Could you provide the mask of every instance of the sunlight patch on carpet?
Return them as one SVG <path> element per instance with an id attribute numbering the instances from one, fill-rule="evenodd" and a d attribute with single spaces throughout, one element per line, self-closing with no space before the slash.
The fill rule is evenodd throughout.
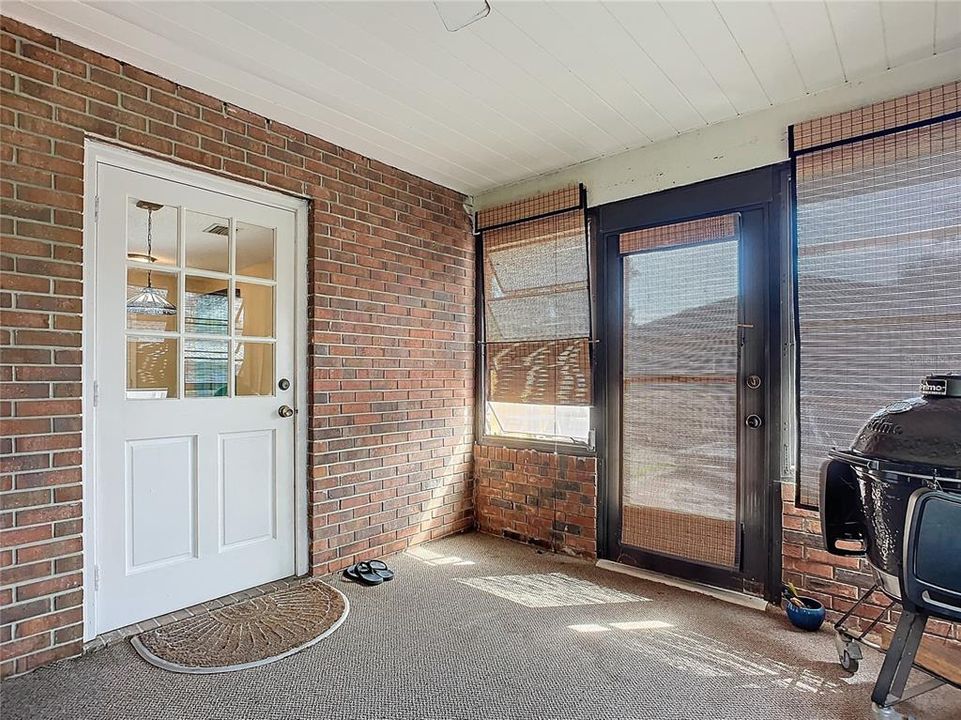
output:
<path id="1" fill-rule="evenodd" d="M 557 607 L 619 603 L 642 602 L 649 600 L 646 598 L 605 587 L 560 573 L 548 574 L 510 575 L 475 578 L 458 578 L 457 582 L 531 608 Z"/>

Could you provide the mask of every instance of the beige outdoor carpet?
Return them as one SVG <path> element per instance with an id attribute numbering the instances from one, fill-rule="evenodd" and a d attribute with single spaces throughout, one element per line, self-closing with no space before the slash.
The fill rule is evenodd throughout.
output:
<path id="1" fill-rule="evenodd" d="M 300 584 L 248 599 L 142 633 L 132 639 L 132 643 L 141 656 L 153 665 L 175 672 L 202 674 L 227 672 L 267 664 L 294 654 L 316 643 L 334 631 L 346 618 L 349 607 L 346 597 L 338 590 L 318 580 L 309 580 Z"/>

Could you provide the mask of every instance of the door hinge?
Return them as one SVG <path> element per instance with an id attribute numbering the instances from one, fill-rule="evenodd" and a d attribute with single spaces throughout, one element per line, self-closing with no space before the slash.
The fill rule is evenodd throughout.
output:
<path id="1" fill-rule="evenodd" d="M 99 565 L 94 565 L 93 570 L 93 582 L 95 591 L 99 591 L 100 587 L 100 570 Z"/>
<path id="2" fill-rule="evenodd" d="M 99 220 L 99 213 L 100 199 L 98 194 L 94 201 L 94 219 L 95 225 Z"/>
<path id="3" fill-rule="evenodd" d="M 92 384 L 92 396 L 93 406 L 97 407 L 99 399 L 99 383 L 95 380 Z"/>

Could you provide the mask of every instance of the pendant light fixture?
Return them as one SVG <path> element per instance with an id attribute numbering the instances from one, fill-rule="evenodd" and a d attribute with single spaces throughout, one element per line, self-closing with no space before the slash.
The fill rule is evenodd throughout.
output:
<path id="1" fill-rule="evenodd" d="M 147 275 L 147 285 L 127 300 L 126 307 L 128 313 L 159 316 L 168 316 L 176 314 L 176 307 L 168 301 L 160 291 L 152 286 L 151 271 L 148 266 Z M 161 209 L 164 205 L 141 200 L 136 203 L 137 207 L 147 211 L 147 253 L 128 253 L 128 259 L 144 260 L 150 264 L 157 260 L 152 254 L 152 212 Z"/>

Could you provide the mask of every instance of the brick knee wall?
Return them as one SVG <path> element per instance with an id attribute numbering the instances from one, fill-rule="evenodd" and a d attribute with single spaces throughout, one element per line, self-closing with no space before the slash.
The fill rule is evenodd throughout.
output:
<path id="1" fill-rule="evenodd" d="M 475 523 L 480 531 L 567 553 L 592 557 L 596 556 L 596 460 L 592 457 L 577 457 L 483 445 L 474 445 L 475 511 Z"/>
<path id="2" fill-rule="evenodd" d="M 385 554 L 419 541 L 472 527 L 473 243 L 460 194 L 14 21 L 2 17 L 0 77 L 0 200 L 2 204 L 0 371 L 2 434 L 0 441 L 0 534 L 0 673 L 9 676 L 82 650 L 82 527 L 81 432 L 82 235 L 84 135 L 92 133 L 184 164 L 310 198 L 309 277 L 310 432 L 310 554 L 314 573 L 338 570 L 360 554 Z"/>
<path id="3" fill-rule="evenodd" d="M 834 623 L 844 612 L 850 609 L 861 595 L 874 584 L 874 577 L 867 561 L 859 557 L 834 556 L 824 549 L 818 512 L 796 508 L 794 484 L 783 484 L 782 488 L 783 564 L 783 579 L 794 583 L 798 590 L 822 602 L 826 607 L 829 620 Z M 882 593 L 875 592 L 869 601 L 858 608 L 850 624 L 862 626 L 881 616 L 881 621 L 889 626 L 897 623 L 899 615 L 897 611 L 884 611 L 889 601 Z M 961 625 L 931 619 L 927 625 L 927 633 L 956 643 L 961 642 Z"/>

